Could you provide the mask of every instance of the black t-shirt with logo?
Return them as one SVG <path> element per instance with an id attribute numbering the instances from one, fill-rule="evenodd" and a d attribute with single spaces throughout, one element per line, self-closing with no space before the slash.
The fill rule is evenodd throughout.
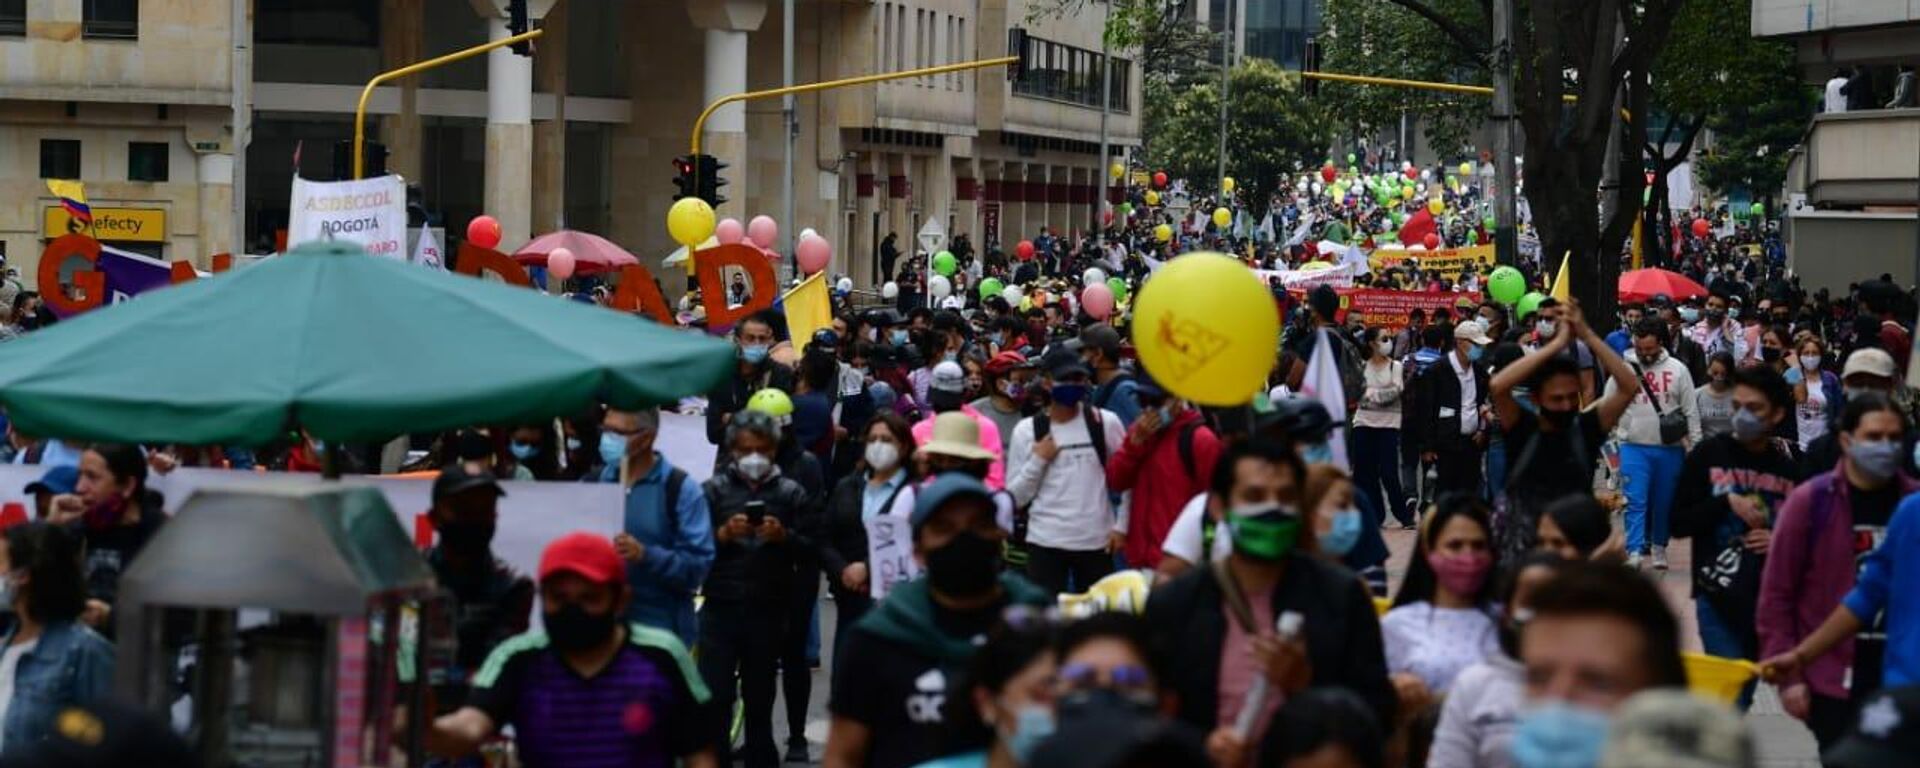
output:
<path id="1" fill-rule="evenodd" d="M 869 735 L 866 768 L 909 768 L 947 754 L 948 729 L 943 721 L 949 692 L 960 688 L 962 671 L 958 666 L 946 665 L 909 644 L 858 628 L 850 629 L 836 666 L 829 706 L 830 714 L 866 725 Z M 935 607 L 935 624 L 953 636 L 983 636 L 1000 613 L 999 607 L 986 612 L 959 615 Z"/>

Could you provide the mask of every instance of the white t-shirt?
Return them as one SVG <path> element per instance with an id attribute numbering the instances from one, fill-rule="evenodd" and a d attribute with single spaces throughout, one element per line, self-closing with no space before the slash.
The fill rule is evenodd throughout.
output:
<path id="1" fill-rule="evenodd" d="M 1834 77 L 1826 82 L 1824 90 L 1824 113 L 1844 113 L 1847 108 L 1847 100 L 1842 90 L 1848 81 L 1843 77 Z"/>
<path id="2" fill-rule="evenodd" d="M 1202 564 L 1201 552 L 1205 544 L 1204 522 L 1209 495 L 1201 493 L 1192 498 L 1183 508 L 1170 528 L 1162 547 L 1164 555 L 1178 558 L 1192 565 Z M 1231 554 L 1232 548 L 1230 529 L 1225 524 L 1215 524 L 1209 561 L 1222 561 Z"/>
<path id="3" fill-rule="evenodd" d="M 15 644 L 0 652 L 0 723 L 4 723 L 15 693 L 15 683 L 17 668 L 23 656 L 32 651 L 37 645 L 37 639 Z M 0 729 L 0 749 L 4 749 L 4 731 Z"/>
<path id="4" fill-rule="evenodd" d="M 1825 434 L 1828 428 L 1827 411 L 1827 404 L 1830 393 L 1823 392 L 1822 377 L 1816 375 L 1805 378 L 1807 397 L 1805 402 L 1796 405 L 1798 446 L 1805 452 L 1813 442 Z"/>
<path id="5" fill-rule="evenodd" d="M 1105 469 L 1091 441 L 1084 413 L 1079 413 L 1070 422 L 1050 424 L 1050 436 L 1060 451 L 1050 463 L 1033 454 L 1034 438 L 1033 419 L 1023 419 L 1016 426 L 1010 444 L 1007 465 L 1007 487 L 1017 503 L 1029 507 L 1028 544 L 1072 551 L 1104 550 L 1109 531 L 1125 531 L 1117 522 L 1115 512 L 1109 499 Z M 1120 419 L 1110 411 L 1099 410 L 1108 461 L 1117 453 L 1125 437 Z"/>
<path id="6" fill-rule="evenodd" d="M 1411 673 L 1419 677 L 1432 693 L 1444 693 L 1461 671 L 1498 653 L 1499 649 L 1495 624 L 1487 612 L 1474 608 L 1443 609 L 1424 601 L 1393 608 L 1380 620 L 1389 674 Z"/>

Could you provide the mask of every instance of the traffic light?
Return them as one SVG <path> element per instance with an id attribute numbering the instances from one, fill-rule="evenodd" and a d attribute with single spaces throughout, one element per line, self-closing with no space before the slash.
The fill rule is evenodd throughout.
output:
<path id="1" fill-rule="evenodd" d="M 697 196 L 698 190 L 697 182 L 695 178 L 696 164 L 692 155 L 683 155 L 672 159 L 676 174 L 674 181 L 676 192 L 673 198 L 676 202 L 683 198 Z"/>
<path id="2" fill-rule="evenodd" d="M 720 195 L 719 188 L 729 183 L 720 176 L 720 171 L 729 166 L 712 155 L 701 154 L 694 156 L 697 166 L 695 176 L 697 183 L 697 195 L 716 208 L 727 202 L 727 198 Z"/>
<path id="3" fill-rule="evenodd" d="M 1018 61 L 1007 65 L 1007 80 L 1012 83 L 1024 79 L 1028 68 L 1029 54 L 1028 34 L 1023 27 L 1013 27 L 1008 30 L 1008 42 L 1007 55 L 1018 57 Z"/>
<path id="4" fill-rule="evenodd" d="M 507 8 L 508 14 L 508 30 L 510 36 L 516 36 L 528 32 L 530 28 L 527 4 L 527 0 L 509 0 Z M 530 56 L 534 53 L 531 41 L 521 41 L 509 46 L 514 54 L 524 56 Z"/>

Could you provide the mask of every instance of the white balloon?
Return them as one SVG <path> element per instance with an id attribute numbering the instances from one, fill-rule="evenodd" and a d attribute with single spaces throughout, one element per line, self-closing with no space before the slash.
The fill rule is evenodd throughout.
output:
<path id="1" fill-rule="evenodd" d="M 1311 186 L 1311 191 L 1313 195 L 1317 196 L 1323 193 L 1323 185 L 1315 181 Z"/>
<path id="2" fill-rule="evenodd" d="M 850 293 L 854 287 L 854 282 L 849 277 L 842 277 L 837 281 L 836 286 L 837 290 L 842 293 Z"/>
<path id="3" fill-rule="evenodd" d="M 804 228 L 801 232 L 799 237 L 802 239 L 812 236 L 816 236 L 817 232 L 812 228 Z"/>
<path id="4" fill-rule="evenodd" d="M 1106 275 L 1103 271 L 1096 267 L 1089 267 L 1083 274 L 1083 286 L 1089 286 L 1099 284 L 1103 284 L 1106 280 Z"/>
<path id="5" fill-rule="evenodd" d="M 937 299 L 943 299 L 950 295 L 952 291 L 952 287 L 951 283 L 947 277 L 939 275 L 935 275 L 928 282 L 930 292 L 933 297 Z"/>
<path id="6" fill-rule="evenodd" d="M 1422 169 L 1420 172 L 1420 177 L 1422 181 L 1428 181 L 1432 179 L 1432 173 L 1431 169 Z"/>
<path id="7" fill-rule="evenodd" d="M 1010 306 L 1017 308 L 1024 296 L 1023 292 L 1019 286 L 1006 286 L 1003 290 L 1001 296 Z"/>
<path id="8" fill-rule="evenodd" d="M 889 281 L 883 285 L 881 293 L 883 298 L 890 300 L 897 298 L 899 293 L 899 288 L 896 282 Z"/>
<path id="9" fill-rule="evenodd" d="M 1303 178 L 1297 182 L 1296 187 L 1297 190 L 1303 192 L 1308 191 L 1309 187 L 1309 181 Z"/>

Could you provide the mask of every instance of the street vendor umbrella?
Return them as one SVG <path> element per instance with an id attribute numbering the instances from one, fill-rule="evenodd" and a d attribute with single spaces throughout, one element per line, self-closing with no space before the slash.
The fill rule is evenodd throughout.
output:
<path id="1" fill-rule="evenodd" d="M 553 298 L 532 290 L 366 255 L 351 243 L 315 243 L 258 265 L 162 289 L 76 317 L 0 346 L 0 404 L 23 433 L 86 440 L 262 445 L 298 426 L 325 441 L 368 441 L 479 424 L 526 424 L 577 413 L 597 401 L 627 409 L 670 403 L 717 386 L 734 364 L 734 353 L 726 342 L 659 326 L 635 315 Z"/>
<path id="2" fill-rule="evenodd" d="M 563 247 L 574 255 L 576 264 L 574 275 L 586 275 L 614 271 L 622 267 L 639 263 L 635 256 L 605 238 L 593 234 L 571 230 L 560 230 L 537 237 L 513 254 L 514 260 L 523 265 L 546 267 L 548 254 Z"/>
<path id="3" fill-rule="evenodd" d="M 1646 301 L 1657 295 L 1663 294 L 1676 300 L 1706 296 L 1709 291 L 1698 283 L 1680 274 L 1659 268 L 1646 268 L 1623 273 L 1618 280 L 1619 300 L 1624 301 Z"/>

